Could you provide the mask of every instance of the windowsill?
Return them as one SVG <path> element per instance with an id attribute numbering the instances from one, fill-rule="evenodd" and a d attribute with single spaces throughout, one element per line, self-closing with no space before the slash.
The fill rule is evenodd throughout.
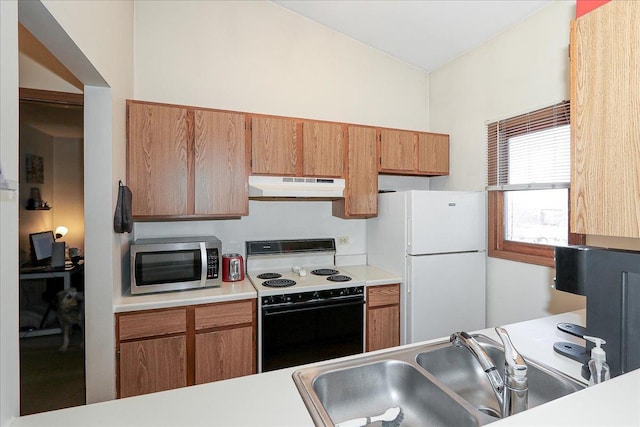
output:
<path id="1" fill-rule="evenodd" d="M 538 265 L 552 268 L 554 267 L 554 263 L 553 256 L 551 259 L 546 256 L 534 255 L 508 251 L 503 250 L 499 250 L 489 249 L 488 256 L 490 257 L 525 263 Z"/>

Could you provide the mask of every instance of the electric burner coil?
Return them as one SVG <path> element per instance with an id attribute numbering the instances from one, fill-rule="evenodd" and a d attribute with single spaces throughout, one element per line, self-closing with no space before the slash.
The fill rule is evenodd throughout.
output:
<path id="1" fill-rule="evenodd" d="M 278 278 L 275 279 L 269 280 L 267 280 L 261 284 L 264 286 L 278 288 L 295 286 L 296 282 L 294 280 Z"/>
<path id="2" fill-rule="evenodd" d="M 352 278 L 348 276 L 344 275 L 333 275 L 328 277 L 327 276 L 327 280 L 334 282 L 346 282 L 352 280 Z"/>

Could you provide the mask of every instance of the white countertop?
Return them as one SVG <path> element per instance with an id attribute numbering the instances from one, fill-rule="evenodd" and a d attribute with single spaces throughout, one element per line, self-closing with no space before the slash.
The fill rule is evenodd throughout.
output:
<path id="1" fill-rule="evenodd" d="M 19 427 L 46 426 L 237 426 L 314 426 L 290 375 L 297 368 L 289 368 L 250 376 L 163 392 L 21 417 L 14 421 L 12 426 Z M 586 389 L 491 424 L 497 426 L 530 426 L 534 425 L 559 426 L 640 426 L 640 369 L 595 387 Z M 584 323 L 584 310 L 505 326 L 516 348 L 527 357 L 559 369 L 580 380 L 580 364 L 555 354 L 551 345 L 557 341 L 570 341 L 575 338 L 556 330 L 556 324 L 561 322 Z M 497 338 L 492 328 L 478 332 Z"/>
<path id="2" fill-rule="evenodd" d="M 249 280 L 245 280 L 234 282 L 222 282 L 221 287 L 213 287 L 201 289 L 138 295 L 124 295 L 114 301 L 114 313 L 141 310 L 154 309 L 196 304 L 201 304 L 257 298 L 257 292 Z"/>
<path id="3" fill-rule="evenodd" d="M 124 295 L 116 299 L 114 303 L 114 313 L 189 305 L 221 302 L 245 299 L 257 298 L 257 291 L 246 277 L 243 281 L 233 282 L 223 282 L 219 288 L 208 288 L 185 291 L 179 291 L 139 295 Z M 339 267 L 341 271 L 347 272 L 360 282 L 365 282 L 366 286 L 373 286 L 383 284 L 401 283 L 402 278 L 369 265 L 354 265 L 350 266 Z"/>
<path id="4" fill-rule="evenodd" d="M 402 279 L 401 277 L 369 265 L 346 265 L 340 267 L 340 270 L 350 275 L 358 280 L 365 282 L 366 286 L 371 286 L 389 284 L 401 283 Z"/>

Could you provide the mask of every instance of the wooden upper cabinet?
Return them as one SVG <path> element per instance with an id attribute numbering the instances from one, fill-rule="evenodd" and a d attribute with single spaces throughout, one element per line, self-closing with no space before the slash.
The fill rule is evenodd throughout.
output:
<path id="1" fill-rule="evenodd" d="M 431 175 L 449 175 L 449 136 L 444 134 L 422 133 L 418 133 L 417 149 L 418 155 L 418 163 L 417 168 L 418 172 Z"/>
<path id="2" fill-rule="evenodd" d="M 348 148 L 346 186 L 344 199 L 333 201 L 333 215 L 343 218 L 365 218 L 377 216 L 377 209 L 378 175 L 377 170 L 376 129 L 367 127 L 352 126 L 348 127 Z"/>
<path id="3" fill-rule="evenodd" d="M 571 231 L 575 233 L 636 238 L 640 237 L 640 105 L 640 31 L 640 2 L 611 1 L 572 22 L 571 59 L 571 136 L 572 140 L 571 191 Z"/>
<path id="4" fill-rule="evenodd" d="M 133 216 L 176 216 L 188 214 L 190 201 L 189 182 L 192 164 L 191 160 L 192 156 L 189 131 L 190 127 L 188 110 L 184 108 L 153 104 L 128 102 L 127 124 L 128 128 L 128 142 L 127 183 L 133 193 L 132 208 Z"/>
<path id="5" fill-rule="evenodd" d="M 340 124 L 332 123 L 305 121 L 303 124 L 303 141 L 302 145 L 303 161 L 303 176 L 309 176 L 344 178 L 345 131 L 345 126 Z"/>
<path id="6" fill-rule="evenodd" d="M 408 175 L 420 175 L 429 176 L 449 174 L 449 136 L 444 134 L 405 131 L 389 129 L 380 129 L 379 150 L 380 160 L 378 169 L 380 173 Z"/>
<path id="7" fill-rule="evenodd" d="M 299 174 L 298 168 L 300 161 L 297 124 L 296 120 L 272 117 L 252 116 L 251 159 L 251 170 L 253 174 L 284 176 L 294 176 Z"/>
<path id="8" fill-rule="evenodd" d="M 413 172 L 416 168 L 416 134 L 412 132 L 388 129 L 381 129 L 380 134 L 380 171 L 389 171 L 391 172 L 400 171 Z"/>
<path id="9" fill-rule="evenodd" d="M 195 215 L 218 215 L 227 216 L 248 214 L 248 190 L 247 186 L 248 164 L 248 158 L 245 141 L 245 114 L 219 112 L 207 110 L 195 110 L 195 129 L 194 133 L 195 149 Z"/>
<path id="10" fill-rule="evenodd" d="M 248 214 L 248 196 L 247 177 L 249 172 L 247 135 L 245 114 L 134 101 L 128 100 L 127 104 L 128 112 L 128 155 L 127 162 L 128 184 L 133 194 L 133 216 L 137 219 L 170 219 L 218 217 L 235 217 Z"/>

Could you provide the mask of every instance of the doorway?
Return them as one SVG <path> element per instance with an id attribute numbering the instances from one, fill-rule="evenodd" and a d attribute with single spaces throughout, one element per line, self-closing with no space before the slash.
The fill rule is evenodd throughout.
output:
<path id="1" fill-rule="evenodd" d="M 83 331 L 77 324 L 70 327 L 69 346 L 62 352 L 64 328 L 61 328 L 59 294 L 69 286 L 83 294 L 84 288 L 84 216 L 83 117 L 82 94 L 70 102 L 51 101 L 57 97 L 55 92 L 36 91 L 21 89 L 19 127 L 20 178 L 19 233 L 20 284 L 19 289 L 20 313 L 20 416 L 85 404 L 85 356 L 83 342 Z M 45 278 L 38 277 L 43 268 L 48 269 L 51 262 L 36 266 L 29 235 L 53 232 L 56 242 L 64 244 L 65 266 L 60 268 L 68 271 L 69 283 L 65 285 L 63 277 Z M 34 188 L 40 197 L 39 201 L 33 201 Z M 83 303 L 74 312 L 84 314 Z"/>
<path id="2" fill-rule="evenodd" d="M 74 324 L 70 329 L 69 344 L 65 351 L 60 351 L 63 341 L 63 328 L 60 327 L 58 293 L 69 287 L 84 292 L 84 125 L 83 86 L 33 35 L 20 25 L 19 30 L 19 71 L 20 81 L 19 118 L 19 222 L 18 226 L 20 274 L 19 291 L 20 415 L 24 415 L 86 404 L 85 357 L 82 328 Z M 53 264 L 53 259 L 36 260 L 30 235 L 49 234 L 63 250 L 62 266 Z M 42 271 L 52 272 L 47 275 L 62 277 L 43 277 Z M 52 89 L 73 90 L 69 92 L 48 90 Z M 30 89 L 34 86 L 47 89 Z"/>
<path id="3" fill-rule="evenodd" d="M 120 258 L 116 253 L 123 245 L 113 239 L 113 210 L 118 179 L 113 177 L 113 146 L 120 147 L 120 142 L 114 138 L 114 121 L 123 134 L 124 120 L 114 116 L 114 97 L 110 84 L 41 1 L 17 2 L 17 7 L 2 7 L 13 13 L 17 12 L 19 28 L 23 26 L 78 80 L 72 85 L 69 79 L 60 80 L 60 73 L 54 73 L 53 80 L 72 89 L 24 84 L 22 74 L 19 80 L 11 76 L 11 63 L 23 61 L 16 51 L 3 49 L 3 55 L 2 69 L 8 71 L 8 88 L 28 87 L 65 92 L 82 92 L 84 96 L 84 176 L 85 234 L 84 249 L 86 262 L 84 271 L 85 279 L 86 330 L 85 337 L 86 402 L 93 403 L 115 398 L 115 336 L 113 332 L 113 304 L 115 280 L 119 280 Z M 8 358 L 3 370 L 2 393 L 7 399 L 7 416 L 19 416 L 19 349 L 13 346 L 18 340 L 18 305 L 6 304 L 2 318 L 3 324 L 12 325 L 11 330 L 2 334 L 2 343 L 8 345 Z M 19 165 L 17 128 L 3 126 L 2 133 L 8 136 L 9 144 L 2 149 Z M 16 196 L 9 204 L 16 207 L 0 223 L 18 242 L 18 201 Z M 18 263 L 18 250 L 15 243 L 6 245 L 2 245 L 12 251 L 9 260 L 13 266 Z M 18 38 L 18 30 L 2 25 L 2 32 L 8 36 L 9 46 L 13 37 Z M 131 79 L 118 77 L 114 80 L 124 88 Z M 3 91 L 3 102 L 11 102 L 12 92 Z M 18 281 L 17 269 L 8 273 L 8 279 Z M 13 291 L 2 292 L 17 300 L 17 285 Z M 124 90 L 117 99 L 130 97 L 129 90 Z M 44 81 L 42 73 L 31 74 L 40 82 Z M 10 170 L 10 177 L 18 175 L 18 170 Z M 17 113 L 17 108 L 9 108 L 8 113 Z M 9 265 L 3 256 L 2 266 Z M 45 80 L 51 82 L 50 73 Z M 19 71 L 24 70 L 20 62 Z M 6 420 L 4 410 L 1 416 Z"/>

